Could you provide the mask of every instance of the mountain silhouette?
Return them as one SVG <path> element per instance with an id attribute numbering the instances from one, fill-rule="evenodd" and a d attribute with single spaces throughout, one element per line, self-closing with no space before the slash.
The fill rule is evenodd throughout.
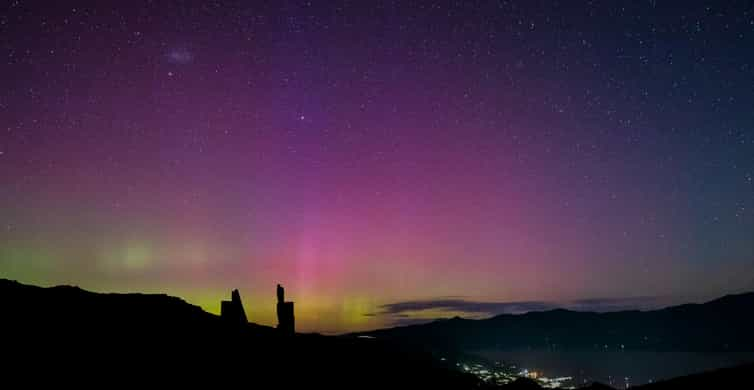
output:
<path id="1" fill-rule="evenodd" d="M 747 364 L 739 366 L 719 369 L 691 375 L 666 380 L 644 385 L 630 387 L 631 389 L 642 390 L 687 390 L 698 389 L 731 390 L 746 389 L 750 388 L 751 375 L 754 370 L 754 364 Z M 533 380 L 522 378 L 509 384 L 499 387 L 503 390 L 537 390 L 543 388 Z M 600 383 L 594 383 L 579 389 L 583 390 L 613 390 L 613 387 Z"/>
<path id="2" fill-rule="evenodd" d="M 697 374 L 690 375 L 666 380 L 646 385 L 636 386 L 635 389 L 640 390 L 675 390 L 698 389 L 742 389 L 751 388 L 751 376 L 754 371 L 754 364 L 747 364 L 739 366 L 719 369 Z"/>
<path id="3" fill-rule="evenodd" d="M 423 324 L 411 325 L 360 333 L 381 339 L 423 347 L 448 350 L 470 350 L 482 348 L 514 349 L 519 348 L 542 348 L 563 350 L 574 349 L 617 349 L 649 351 L 730 352 L 739 351 L 754 352 L 754 292 L 736 295 L 730 295 L 701 304 L 687 304 L 649 311 L 623 311 L 602 313 L 574 311 L 559 309 L 515 315 L 505 314 L 486 319 L 474 320 L 455 317 Z"/>
<path id="4" fill-rule="evenodd" d="M 0 278 L 0 330 L 3 336 L 3 384 L 53 384 L 59 387 L 110 386 L 149 387 L 211 387 L 240 386 L 280 389 L 359 388 L 390 389 L 484 389 L 498 388 L 471 375 L 457 371 L 450 362 L 433 358 L 431 349 L 403 339 L 409 332 L 425 343 L 443 335 L 459 342 L 448 330 L 466 330 L 469 324 L 506 324 L 524 319 L 528 325 L 551 321 L 564 321 L 566 327 L 583 323 L 582 315 L 599 318 L 604 315 L 558 311 L 517 316 L 500 316 L 486 321 L 449 320 L 418 326 L 372 332 L 378 339 L 311 334 L 291 334 L 286 330 L 226 319 L 207 312 L 178 298 L 159 294 L 100 294 L 68 286 L 42 288 Z M 693 383 L 722 384 L 727 387 L 711 386 L 707 388 L 745 388 L 735 386 L 746 382 L 752 369 L 750 365 L 648 385 L 646 389 L 655 390 L 696 388 Z M 730 320 L 728 312 L 737 312 L 752 296 L 728 297 L 702 305 L 686 305 L 650 313 L 668 322 L 667 316 L 678 315 L 685 319 L 696 319 L 702 313 L 719 315 L 718 321 Z M 530 380 L 521 379 L 503 387 L 511 389 L 535 389 L 539 386 Z M 556 328 L 556 324 L 531 330 L 527 335 Z M 641 315 L 635 312 L 613 314 L 620 318 Z M 240 305 L 240 295 L 235 291 L 233 297 Z M 595 383 L 593 389 L 605 388 Z M 237 311 L 230 318 L 239 318 Z M 427 333 L 421 337 L 419 329 Z"/>
<path id="5" fill-rule="evenodd" d="M 3 373 L 5 384 L 53 379 L 55 385 L 96 385 L 129 383 L 140 387 L 161 383 L 172 387 L 205 383 L 215 387 L 227 385 L 246 384 L 260 388 L 425 388 L 476 389 L 486 387 L 475 377 L 452 369 L 419 350 L 409 350 L 388 342 L 364 339 L 302 334 L 291 335 L 275 328 L 250 323 L 245 326 L 209 313 L 178 298 L 156 294 L 99 294 L 68 286 L 43 288 L 0 279 L 0 327 L 3 337 Z"/>

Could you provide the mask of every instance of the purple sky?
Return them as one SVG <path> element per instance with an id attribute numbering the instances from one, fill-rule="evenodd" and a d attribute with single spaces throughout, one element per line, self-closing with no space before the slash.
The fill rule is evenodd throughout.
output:
<path id="1" fill-rule="evenodd" d="M 0 276 L 43 285 L 66 283 L 100 291 L 158 291 L 178 295 L 215 313 L 231 288 L 239 288 L 252 321 L 274 324 L 274 285 L 281 282 L 296 305 L 299 329 L 338 332 L 385 326 L 392 320 L 379 313 L 390 305 L 458 296 L 493 305 L 503 302 L 563 302 L 594 298 L 662 297 L 674 301 L 701 299 L 754 288 L 754 91 L 754 15 L 746 2 L 683 2 L 656 8 L 653 2 L 438 1 L 308 2 L 283 1 L 191 2 L 78 2 L 10 1 L 0 12 Z M 409 312 L 422 318 L 457 314 L 461 306 Z"/>

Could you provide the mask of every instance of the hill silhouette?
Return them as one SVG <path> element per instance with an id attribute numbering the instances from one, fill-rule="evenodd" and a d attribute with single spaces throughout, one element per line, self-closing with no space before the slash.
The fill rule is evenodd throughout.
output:
<path id="1" fill-rule="evenodd" d="M 675 378 L 654 383 L 634 387 L 638 390 L 674 390 L 697 389 L 742 389 L 751 388 L 751 376 L 754 371 L 754 364 L 748 364 L 739 366 L 719 369 L 702 373 Z"/>
<path id="2" fill-rule="evenodd" d="M 209 386 L 214 387 L 242 385 L 264 388 L 482 389 L 495 387 L 471 375 L 454 370 L 451 363 L 434 359 L 425 348 L 397 337 L 381 337 L 389 334 L 405 336 L 402 332 L 427 328 L 426 342 L 450 329 L 484 321 L 472 322 L 459 319 L 440 321 L 427 325 L 373 332 L 382 338 L 370 339 L 347 336 L 336 337 L 313 334 L 293 334 L 270 327 L 224 320 L 178 298 L 159 294 L 99 294 L 68 286 L 42 288 L 0 279 L 0 297 L 4 383 L 42 384 L 48 381 L 57 386 L 113 385 L 146 386 Z M 751 365 L 648 385 L 649 390 L 694 388 L 693 383 L 721 383 L 728 389 L 744 382 L 752 369 Z M 703 305 L 688 305 L 659 311 L 695 317 L 702 312 L 736 310 L 751 297 L 741 296 L 726 298 Z M 573 326 L 573 318 L 585 313 L 556 311 L 516 317 L 560 319 Z M 503 387 L 513 389 L 537 389 L 538 385 L 528 380 L 519 380 Z M 508 321 L 509 316 L 501 316 L 491 320 Z M 591 388 L 605 388 L 595 384 Z"/>
<path id="3" fill-rule="evenodd" d="M 114 380 L 145 384 L 166 383 L 172 386 L 210 383 L 213 387 L 238 383 L 263 385 L 268 384 L 282 388 L 349 388 L 355 386 L 373 388 L 442 388 L 465 389 L 485 387 L 475 377 L 452 370 L 419 351 L 410 351 L 388 343 L 364 339 L 330 337 L 313 334 L 288 334 L 273 328 L 254 324 L 242 325 L 226 321 L 178 298 L 165 295 L 135 294 L 99 294 L 68 286 L 42 288 L 0 279 L 4 365 L 3 372 L 17 375 L 26 383 L 29 379 L 42 380 L 55 378 L 57 387 L 64 383 L 76 385 L 89 381 L 112 384 Z"/>
<path id="4" fill-rule="evenodd" d="M 745 389 L 750 388 L 751 375 L 754 370 L 754 364 L 748 364 L 739 366 L 719 369 L 691 375 L 666 380 L 644 385 L 630 387 L 631 389 L 642 390 L 684 390 L 699 389 L 732 390 Z M 535 382 L 535 381 L 523 378 L 509 384 L 499 387 L 503 390 L 533 390 L 544 389 Z M 610 390 L 615 388 L 599 383 L 594 383 L 579 389 L 584 390 Z"/>
<path id="5" fill-rule="evenodd" d="M 484 348 L 512 349 L 517 348 L 580 349 L 619 349 L 649 351 L 678 351 L 713 352 L 754 351 L 754 292 L 736 295 L 730 295 L 701 304 L 688 304 L 649 311 L 623 311 L 603 313 L 574 311 L 559 309 L 515 315 L 505 314 L 482 320 L 463 319 L 458 317 L 422 324 L 406 326 L 360 333 L 386 340 L 447 350 L 470 350 Z"/>

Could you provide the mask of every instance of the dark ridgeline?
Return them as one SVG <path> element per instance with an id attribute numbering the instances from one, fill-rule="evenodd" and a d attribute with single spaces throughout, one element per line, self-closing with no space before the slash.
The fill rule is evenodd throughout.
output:
<path id="1" fill-rule="evenodd" d="M 443 361 L 431 355 L 430 347 L 388 340 L 382 337 L 369 339 L 347 336 L 340 337 L 293 333 L 292 302 L 285 302 L 282 287 L 278 290 L 278 302 L 290 303 L 281 320 L 281 330 L 252 323 L 240 325 L 244 315 L 239 294 L 235 291 L 223 310 L 223 316 L 216 316 L 175 297 L 152 294 L 99 294 L 68 286 L 42 288 L 0 279 L 0 332 L 3 352 L 2 385 L 50 381 L 57 387 L 92 385 L 104 387 L 115 382 L 126 387 L 198 387 L 206 383 L 212 388 L 241 385 L 262 388 L 270 387 L 301 389 L 329 388 L 410 389 L 491 389 L 498 388 L 471 375 L 457 371 L 450 359 Z M 651 385 L 647 389 L 693 389 L 695 383 L 704 383 L 707 388 L 744 388 L 754 366 L 747 366 Z M 505 388 L 516 389 L 538 388 L 530 381 L 521 380 Z"/>
<path id="2" fill-rule="evenodd" d="M 282 287 L 280 297 L 283 303 L 281 329 L 250 323 L 242 324 L 241 295 L 233 293 L 221 316 L 211 314 L 178 298 L 154 294 L 101 294 L 67 286 L 43 288 L 0 279 L 0 347 L 2 358 L 0 386 L 15 383 L 36 383 L 40 380 L 52 381 L 55 386 L 80 388 L 83 383 L 105 388 L 114 383 L 128 387 L 201 387 L 206 382 L 211 389 L 239 385 L 255 388 L 275 387 L 284 389 L 347 388 L 377 388 L 480 389 L 480 381 L 473 376 L 459 372 L 436 360 L 428 353 L 374 340 L 294 333 L 292 302 L 285 302 Z"/>
<path id="3" fill-rule="evenodd" d="M 248 323 L 244 308 L 240 298 L 239 290 L 234 289 L 231 294 L 231 301 L 221 301 L 221 317 L 229 323 L 244 325 Z"/>
<path id="4" fill-rule="evenodd" d="M 277 286 L 277 310 L 278 324 L 277 328 L 285 334 L 295 334 L 294 304 L 294 302 L 285 302 L 284 289 L 279 283 Z"/>
<path id="5" fill-rule="evenodd" d="M 751 375 L 754 371 L 754 364 L 746 364 L 738 366 L 707 371 L 702 373 L 690 375 L 638 386 L 631 386 L 630 389 L 643 390 L 693 390 L 697 389 L 714 390 L 726 390 L 751 389 Z M 507 385 L 501 386 L 501 390 L 544 390 L 541 386 L 532 380 L 524 378 L 519 379 Z M 582 390 L 614 390 L 614 388 L 601 383 L 593 383 L 578 389 Z"/>
<path id="6" fill-rule="evenodd" d="M 521 314 L 504 314 L 481 320 L 463 319 L 458 317 L 426 323 L 359 333 L 402 344 L 412 344 L 418 347 L 457 350 L 502 349 L 556 349 L 561 351 L 602 349 L 665 352 L 754 352 L 754 292 L 734 295 L 729 295 L 701 304 L 687 304 L 649 311 L 632 310 L 601 313 L 559 309 Z"/>

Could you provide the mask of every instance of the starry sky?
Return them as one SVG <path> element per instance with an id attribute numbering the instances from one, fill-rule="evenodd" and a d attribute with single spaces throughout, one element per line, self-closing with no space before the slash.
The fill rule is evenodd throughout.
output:
<path id="1" fill-rule="evenodd" d="M 557 302 L 569 307 L 624 308 L 703 299 L 754 288 L 754 7 L 750 1 L 202 1 L 58 2 L 12 0 L 0 5 L 0 276 L 40 285 L 73 284 L 96 291 L 167 292 L 216 313 L 232 288 L 239 288 L 251 321 L 274 325 L 275 283 L 282 283 L 295 304 L 298 330 L 334 333 L 380 327 L 400 322 L 458 314 L 473 317 L 548 307 Z"/>

